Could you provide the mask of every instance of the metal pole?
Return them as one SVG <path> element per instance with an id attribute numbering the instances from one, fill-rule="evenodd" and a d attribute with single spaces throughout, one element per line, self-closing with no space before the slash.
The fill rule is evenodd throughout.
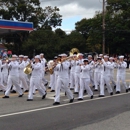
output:
<path id="1" fill-rule="evenodd" d="M 103 43 L 102 49 L 102 53 L 105 54 L 105 0 L 103 0 L 103 24 L 102 22 L 103 26 L 102 25 L 103 29 L 102 27 L 103 31 L 102 29 L 103 32 L 103 41 L 102 45 Z"/>

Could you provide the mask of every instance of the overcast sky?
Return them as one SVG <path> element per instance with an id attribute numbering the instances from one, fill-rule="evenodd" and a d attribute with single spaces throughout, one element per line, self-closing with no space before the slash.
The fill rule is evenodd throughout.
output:
<path id="1" fill-rule="evenodd" d="M 60 8 L 60 13 L 62 16 L 63 20 L 61 28 L 64 30 L 68 30 L 69 31 L 74 29 L 75 28 L 75 24 L 78 20 L 79 21 L 83 18 L 92 18 L 95 14 L 96 11 L 101 11 L 102 9 L 102 0 L 39 0 L 41 1 L 41 5 L 44 9 L 45 6 L 53 6 L 51 7 L 58 6 L 56 7 Z"/>

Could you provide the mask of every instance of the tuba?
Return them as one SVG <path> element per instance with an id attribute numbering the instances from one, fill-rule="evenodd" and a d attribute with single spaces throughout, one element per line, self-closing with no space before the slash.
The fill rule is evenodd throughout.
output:
<path id="1" fill-rule="evenodd" d="M 70 51 L 70 56 L 73 56 L 74 54 L 78 54 L 79 52 L 80 51 L 76 48 L 72 48 Z"/>
<path id="2" fill-rule="evenodd" d="M 32 73 L 31 63 L 29 63 L 24 69 L 24 73 L 27 74 L 27 75 Z"/>

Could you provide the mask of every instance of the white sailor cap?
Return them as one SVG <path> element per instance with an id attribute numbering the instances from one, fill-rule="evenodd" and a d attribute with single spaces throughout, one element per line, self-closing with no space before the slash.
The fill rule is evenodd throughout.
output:
<path id="1" fill-rule="evenodd" d="M 104 54 L 99 54 L 99 57 L 102 57 L 103 55 Z"/>
<path id="2" fill-rule="evenodd" d="M 103 59 L 101 57 L 97 57 L 98 61 L 99 60 Z"/>
<path id="3" fill-rule="evenodd" d="M 25 56 L 23 55 L 19 55 L 19 58 L 23 58 Z"/>
<path id="4" fill-rule="evenodd" d="M 108 59 L 112 60 L 115 58 L 111 57 Z"/>
<path id="5" fill-rule="evenodd" d="M 24 56 L 24 58 L 28 58 L 28 56 Z"/>
<path id="6" fill-rule="evenodd" d="M 17 58 L 17 55 L 12 55 L 13 58 Z"/>
<path id="7" fill-rule="evenodd" d="M 120 58 L 118 59 L 121 59 L 125 57 L 122 55 L 118 57 Z"/>
<path id="8" fill-rule="evenodd" d="M 88 62 L 88 59 L 84 59 L 83 62 Z"/>
<path id="9" fill-rule="evenodd" d="M 104 58 L 109 58 L 109 56 L 108 55 L 104 55 Z"/>
<path id="10" fill-rule="evenodd" d="M 62 54 L 60 55 L 62 56 L 66 56 L 68 55 L 64 53 Z"/>
<path id="11" fill-rule="evenodd" d="M 40 57 L 41 56 L 37 55 L 34 57 L 40 59 Z"/>
<path id="12" fill-rule="evenodd" d="M 78 53 L 78 57 L 79 55 L 82 56 L 84 55 L 82 53 Z"/>
<path id="13" fill-rule="evenodd" d="M 92 55 L 88 55 L 88 57 L 92 57 Z"/>
<path id="14" fill-rule="evenodd" d="M 75 53 L 73 56 L 77 56 Z"/>
<path id="15" fill-rule="evenodd" d="M 40 56 L 42 55 L 43 57 L 44 53 L 41 53 Z"/>

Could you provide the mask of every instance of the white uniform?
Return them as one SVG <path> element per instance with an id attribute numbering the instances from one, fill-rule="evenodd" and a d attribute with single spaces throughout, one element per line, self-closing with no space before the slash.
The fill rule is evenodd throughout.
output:
<path id="1" fill-rule="evenodd" d="M 92 59 L 90 62 L 89 60 L 90 72 L 90 82 L 93 87 L 95 86 L 94 83 L 94 61 Z"/>
<path id="2" fill-rule="evenodd" d="M 6 85 L 7 85 L 8 73 L 8 64 L 7 63 L 3 63 L 1 67 L 2 67 L 2 83 Z"/>
<path id="3" fill-rule="evenodd" d="M 81 66 L 81 72 L 82 70 L 80 77 L 80 85 L 79 96 L 79 100 L 80 98 L 83 99 L 83 97 L 84 87 L 86 89 L 89 96 L 93 96 L 93 93 L 89 86 L 90 84 L 90 73 L 89 75 L 90 71 L 90 66 L 88 65 L 85 65 Z"/>
<path id="4" fill-rule="evenodd" d="M 27 81 L 25 77 L 24 71 L 25 65 L 24 61 L 22 61 L 19 65 L 19 74 L 20 82 L 22 86 L 21 88 L 25 89 L 24 90 L 24 91 L 29 90 L 29 85 L 28 87 Z"/>
<path id="5" fill-rule="evenodd" d="M 68 98 L 71 99 L 73 99 L 73 95 L 68 86 L 69 86 L 69 82 L 68 71 L 69 65 L 65 62 L 62 63 L 57 65 L 56 67 L 58 74 L 57 83 L 55 91 L 56 95 L 54 101 L 56 102 L 60 102 L 60 90 L 61 88 L 65 90 L 66 93 Z"/>
<path id="6" fill-rule="evenodd" d="M 78 92 L 79 92 L 80 83 L 80 79 L 81 67 L 80 65 L 83 64 L 83 60 L 79 60 L 77 61 L 76 61 L 75 74 L 75 90 L 73 91 Z"/>
<path id="7" fill-rule="evenodd" d="M 108 92 L 111 94 L 113 93 L 112 86 L 111 88 L 110 81 L 110 70 L 113 69 L 113 65 L 111 65 L 111 64 L 108 60 L 106 63 L 103 59 L 104 71 L 104 82 L 106 83 Z"/>
<path id="8" fill-rule="evenodd" d="M 126 79 L 126 71 L 127 63 L 123 61 L 122 63 L 118 64 L 116 64 L 117 70 L 117 80 L 116 84 L 117 82 L 116 87 L 116 92 L 119 91 L 120 93 L 121 89 L 120 86 L 120 82 L 121 80 L 123 85 L 126 89 L 127 91 L 128 88 L 126 84 L 125 77 Z"/>
<path id="9" fill-rule="evenodd" d="M 7 88 L 5 94 L 5 96 L 9 96 L 11 87 L 13 85 L 15 85 L 16 89 L 16 91 L 20 94 L 18 95 L 23 95 L 23 93 L 20 87 L 19 82 L 19 71 L 18 73 L 19 69 L 18 71 L 19 67 L 19 63 L 16 61 L 12 61 L 8 64 L 9 70 L 9 74 L 7 84 Z"/>
<path id="10" fill-rule="evenodd" d="M 70 64 L 71 68 L 70 73 L 70 89 L 74 89 L 75 83 L 75 73 L 76 61 L 75 60 L 71 60 Z"/>
<path id="11" fill-rule="evenodd" d="M 113 62 L 109 62 L 111 63 L 110 74 L 110 81 L 112 82 L 112 86 L 114 86 L 115 88 L 116 84 L 114 80 L 114 73 L 115 63 Z"/>
<path id="12" fill-rule="evenodd" d="M 2 81 L 3 78 L 1 70 L 2 66 L 2 61 L 0 59 L 0 90 L 6 91 L 4 90 L 6 89 L 5 86 L 3 84 L 3 79 Z"/>
<path id="13" fill-rule="evenodd" d="M 32 62 L 31 66 L 32 64 L 32 72 L 30 80 L 30 86 L 29 90 L 28 99 L 33 99 L 33 93 L 34 87 L 37 87 L 38 90 L 40 95 L 43 96 L 46 94 L 45 91 L 41 86 L 41 63 L 37 63 L 33 64 Z"/>

